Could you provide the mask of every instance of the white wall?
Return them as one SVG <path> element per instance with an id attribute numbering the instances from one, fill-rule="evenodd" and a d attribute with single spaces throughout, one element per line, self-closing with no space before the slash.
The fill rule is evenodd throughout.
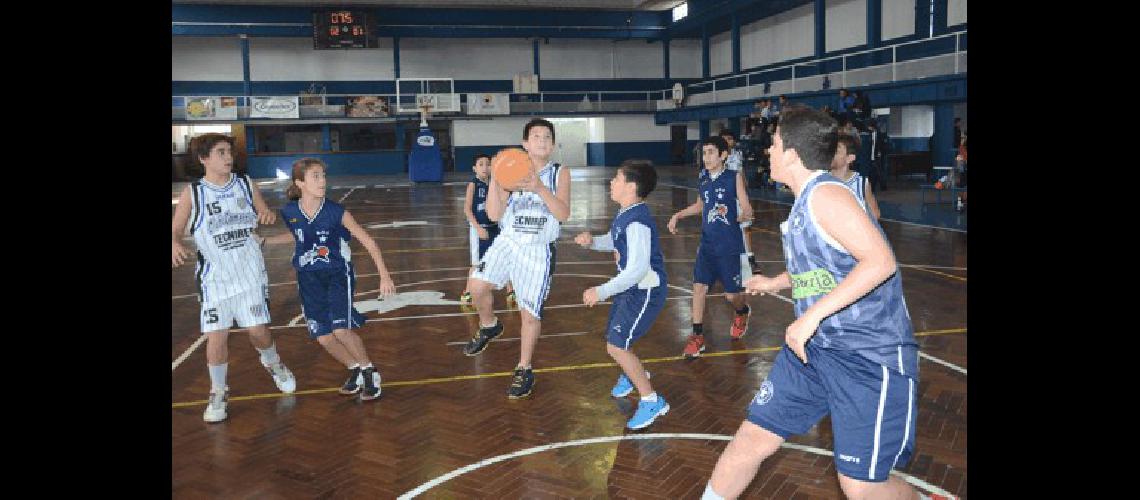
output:
<path id="1" fill-rule="evenodd" d="M 394 80 L 392 40 L 383 38 L 378 40 L 379 49 L 314 50 L 311 38 L 276 38 L 250 37 L 250 76 L 253 81 L 335 81 Z M 240 49 L 237 53 L 240 61 Z M 404 57 L 400 56 L 402 65 Z"/>
<path id="2" fill-rule="evenodd" d="M 967 22 L 967 0 L 948 0 L 947 26 L 951 26 Z"/>
<path id="3" fill-rule="evenodd" d="M 654 115 L 619 115 L 604 117 L 604 142 L 632 142 L 671 141 L 670 125 L 655 125 Z"/>
<path id="4" fill-rule="evenodd" d="M 464 120 L 458 119 L 453 121 L 453 145 L 457 147 L 467 146 L 507 145 L 522 144 L 522 132 L 525 125 L 532 117 L 497 117 L 489 120 Z"/>
<path id="5" fill-rule="evenodd" d="M 915 14 L 916 0 L 882 0 L 881 13 L 881 39 L 886 40 L 914 34 L 915 30 Z"/>
<path id="6" fill-rule="evenodd" d="M 700 39 L 676 39 L 670 41 L 670 78 L 701 78 L 701 43 Z"/>
<path id="7" fill-rule="evenodd" d="M 241 56 L 240 39 L 236 37 L 182 37 L 172 36 L 172 81 L 244 81 Z"/>
<path id="8" fill-rule="evenodd" d="M 701 140 L 700 133 L 699 122 L 687 122 L 687 140 Z"/>
<path id="9" fill-rule="evenodd" d="M 652 44 L 637 40 L 618 41 L 583 39 L 552 39 L 549 44 L 544 43 L 539 46 L 541 79 L 603 79 L 626 78 L 663 78 L 661 45 L 656 43 Z M 532 61 L 532 56 L 528 55 L 528 61 Z"/>
<path id="10" fill-rule="evenodd" d="M 511 80 L 518 72 L 531 72 L 533 68 L 533 45 L 530 40 L 518 38 L 486 39 L 467 39 L 401 38 L 400 43 L 400 72 L 402 78 L 429 77 L 480 80 Z M 389 68 L 392 61 L 389 56 Z"/>
<path id="11" fill-rule="evenodd" d="M 890 117 L 890 135 L 897 138 L 906 137 L 928 137 L 933 135 L 934 121 L 934 110 L 932 105 L 914 105 L 910 106 L 892 107 Z"/>
<path id="12" fill-rule="evenodd" d="M 814 5 L 809 4 L 793 9 L 741 26 L 741 59 L 742 69 L 771 64 L 802 57 L 811 56 L 814 52 Z"/>
<path id="13" fill-rule="evenodd" d="M 867 43 L 866 30 L 867 24 L 866 7 L 866 0 L 826 0 L 825 28 L 825 51 L 829 52 Z"/>
<path id="14" fill-rule="evenodd" d="M 731 31 L 727 31 L 722 33 L 714 35 L 710 37 L 710 75 L 713 76 L 723 75 L 731 72 L 732 68 L 731 35 Z"/>

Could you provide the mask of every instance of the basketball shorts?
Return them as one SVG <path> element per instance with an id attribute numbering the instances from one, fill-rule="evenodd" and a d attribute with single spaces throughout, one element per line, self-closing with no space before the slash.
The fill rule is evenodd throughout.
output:
<path id="1" fill-rule="evenodd" d="M 298 272 L 298 284 L 303 314 L 306 320 L 310 336 L 314 339 L 330 333 L 334 330 L 358 328 L 365 323 L 365 317 L 353 308 L 354 288 L 354 273 L 351 268 L 347 270 L 332 269 Z"/>
<path id="2" fill-rule="evenodd" d="M 269 323 L 270 319 L 268 291 L 268 285 L 266 281 L 249 285 L 227 287 L 224 283 L 206 281 L 201 284 L 199 297 L 201 307 L 200 324 L 202 333 L 231 329 L 236 321 L 238 327 L 245 328 Z"/>
<path id="3" fill-rule="evenodd" d="M 469 227 L 469 244 L 471 259 L 471 265 L 476 266 L 484 255 L 500 232 L 500 228 L 496 223 L 488 226 L 484 226 L 488 233 L 488 240 L 479 239 L 477 230 L 473 227 Z"/>
<path id="4" fill-rule="evenodd" d="M 743 290 L 742 283 L 750 274 L 751 269 L 747 262 L 746 254 L 734 253 L 726 255 L 715 255 L 706 250 L 706 245 L 701 244 L 698 249 L 697 255 L 694 265 L 694 282 L 706 285 L 711 288 L 717 281 L 721 282 L 725 293 L 738 293 Z M 747 270 L 747 275 L 743 272 Z"/>
<path id="5" fill-rule="evenodd" d="M 492 243 L 477 265 L 472 277 L 489 283 L 497 290 L 502 288 L 508 280 L 512 283 L 518 305 L 536 318 L 541 319 L 542 308 L 548 295 L 556 258 L 555 242 L 543 244 L 520 244 L 507 237 L 497 237 Z"/>
<path id="6" fill-rule="evenodd" d="M 661 285 L 648 289 L 642 289 L 635 286 L 612 297 L 612 304 L 606 329 L 607 342 L 614 346 L 628 351 L 631 344 L 647 332 L 665 305 L 666 300 L 666 287 L 663 281 Z"/>

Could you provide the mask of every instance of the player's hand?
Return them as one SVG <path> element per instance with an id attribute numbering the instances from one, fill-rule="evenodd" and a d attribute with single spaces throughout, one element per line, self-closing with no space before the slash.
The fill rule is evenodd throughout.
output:
<path id="1" fill-rule="evenodd" d="M 671 234 L 676 234 L 676 227 L 678 219 L 677 215 L 675 213 L 668 222 L 667 227 Z"/>
<path id="2" fill-rule="evenodd" d="M 805 346 L 808 340 L 813 336 L 817 329 L 820 321 L 809 315 L 805 314 L 797 319 L 787 327 L 786 332 L 785 341 L 795 355 L 806 364 L 808 363 Z"/>
<path id="3" fill-rule="evenodd" d="M 738 222 L 745 222 L 753 220 L 754 216 L 753 212 L 750 210 L 741 210 L 738 216 Z"/>
<path id="4" fill-rule="evenodd" d="M 172 240 L 172 267 L 177 267 L 183 264 L 184 261 L 189 257 L 189 253 L 181 243 L 176 240 Z"/>
<path id="5" fill-rule="evenodd" d="M 588 232 L 583 232 L 575 236 L 574 241 L 578 244 L 583 247 L 589 247 L 592 245 L 593 239 L 592 235 Z"/>
<path id="6" fill-rule="evenodd" d="M 596 287 L 591 287 L 583 292 L 582 296 L 584 305 L 591 307 L 598 303 L 599 301 L 598 295 Z"/>
<path id="7" fill-rule="evenodd" d="M 382 298 L 391 296 L 395 294 L 395 285 L 389 274 L 385 273 L 381 278 L 379 290 Z"/>
<path id="8" fill-rule="evenodd" d="M 759 294 L 761 295 L 775 292 L 779 290 L 779 287 L 776 283 L 777 279 L 758 274 L 744 281 L 744 285 L 747 293 L 754 295 Z"/>
<path id="9" fill-rule="evenodd" d="M 515 185 L 515 191 L 536 192 L 540 189 L 541 185 L 536 174 L 532 171 Z"/>
<path id="10" fill-rule="evenodd" d="M 267 210 L 258 213 L 258 220 L 261 224 L 266 225 L 271 225 L 275 223 L 276 219 L 274 212 L 271 210 Z"/>
<path id="11" fill-rule="evenodd" d="M 489 239 L 489 234 L 487 230 L 483 227 L 482 226 L 478 226 L 476 227 L 478 238 L 482 240 L 486 240 Z"/>

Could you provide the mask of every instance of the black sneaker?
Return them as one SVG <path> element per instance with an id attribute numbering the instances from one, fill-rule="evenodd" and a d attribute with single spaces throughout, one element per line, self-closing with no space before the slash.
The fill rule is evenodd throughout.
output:
<path id="1" fill-rule="evenodd" d="M 535 380 L 533 370 L 529 368 L 525 369 L 517 367 L 514 371 L 513 380 L 508 392 L 509 399 L 521 399 L 529 396 L 532 392 Z"/>
<path id="2" fill-rule="evenodd" d="M 349 395 L 356 394 L 361 390 L 361 386 L 363 382 L 362 373 L 362 368 L 358 367 L 350 369 L 350 376 L 339 391 L 340 394 Z"/>
<path id="3" fill-rule="evenodd" d="M 475 333 L 471 339 L 464 347 L 463 351 L 466 356 L 473 356 L 482 352 L 490 341 L 496 337 L 502 334 L 503 330 L 502 322 L 497 321 L 495 326 L 489 327 L 480 327 Z"/>
<path id="4" fill-rule="evenodd" d="M 361 393 L 361 400 L 366 401 L 375 399 L 380 397 L 381 389 L 380 385 L 381 377 L 375 367 L 370 367 L 362 370 L 361 375 L 363 382 L 363 389 Z"/>

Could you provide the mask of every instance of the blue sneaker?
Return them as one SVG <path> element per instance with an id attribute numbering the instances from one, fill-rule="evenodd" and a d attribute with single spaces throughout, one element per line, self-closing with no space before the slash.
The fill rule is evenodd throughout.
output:
<path id="1" fill-rule="evenodd" d="M 630 394 L 635 389 L 630 379 L 623 373 L 621 373 L 616 383 L 611 392 L 611 395 L 616 398 L 624 397 Z M 646 374 L 647 378 L 651 378 L 650 374 L 647 370 Z"/>
<path id="2" fill-rule="evenodd" d="M 648 426 L 654 422 L 656 418 L 665 414 L 669 411 L 670 407 L 663 397 L 660 394 L 655 402 L 640 401 L 638 408 L 634 415 L 627 423 L 628 428 L 634 430 L 641 429 Z"/>

